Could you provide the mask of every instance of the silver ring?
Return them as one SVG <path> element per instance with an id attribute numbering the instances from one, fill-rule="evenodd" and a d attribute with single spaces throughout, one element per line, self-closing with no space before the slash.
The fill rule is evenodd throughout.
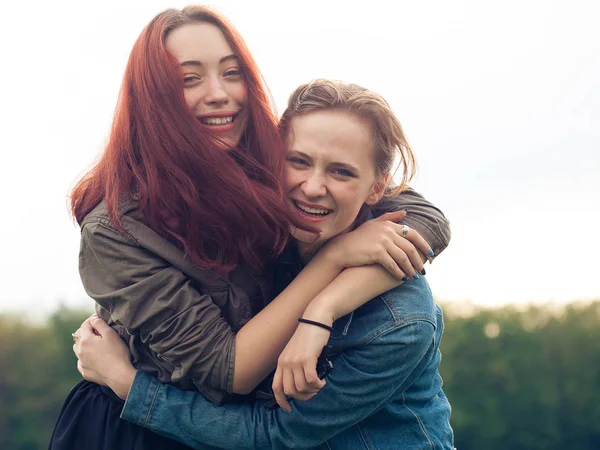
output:
<path id="1" fill-rule="evenodd" d="M 407 225 L 402 225 L 401 232 L 402 236 L 405 237 L 406 237 L 410 229 Z"/>
<path id="2" fill-rule="evenodd" d="M 72 333 L 72 337 L 75 344 L 76 343 L 78 338 L 80 337 L 78 336 L 74 333 Z"/>

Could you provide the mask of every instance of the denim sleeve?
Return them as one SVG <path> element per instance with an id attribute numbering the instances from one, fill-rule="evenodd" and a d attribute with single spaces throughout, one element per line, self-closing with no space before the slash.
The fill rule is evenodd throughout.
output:
<path id="1" fill-rule="evenodd" d="M 433 344 L 435 328 L 433 323 L 422 319 L 400 326 L 393 326 L 364 345 L 345 351 L 334 360 L 335 368 L 328 377 L 326 386 L 311 400 L 304 402 L 292 401 L 292 412 L 288 413 L 280 409 L 266 411 L 263 402 L 226 404 L 218 407 L 212 404 L 197 392 L 183 391 L 165 384 L 142 372 L 138 372 L 122 412 L 121 418 L 198 449 L 214 446 L 229 448 L 313 448 L 379 410 L 390 398 L 407 389 L 419 375 L 418 364 Z"/>

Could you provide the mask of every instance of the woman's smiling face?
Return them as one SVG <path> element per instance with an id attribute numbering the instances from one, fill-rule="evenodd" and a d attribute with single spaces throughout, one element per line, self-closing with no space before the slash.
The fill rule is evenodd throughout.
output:
<path id="1" fill-rule="evenodd" d="M 246 101 L 247 91 L 243 74 L 237 57 L 218 26 L 205 22 L 196 22 L 183 25 L 170 32 L 166 40 L 167 50 L 179 61 L 183 80 L 184 94 L 187 105 L 206 130 L 223 139 L 231 146 L 237 145 L 247 125 Z"/>
<path id="2" fill-rule="evenodd" d="M 376 151 L 370 122 L 353 113 L 341 110 L 318 110 L 294 117 L 289 127 L 286 172 L 286 189 L 288 198 L 294 210 L 303 221 L 320 231 L 320 236 L 296 229 L 292 232 L 299 244 L 302 253 L 312 254 L 329 239 L 350 229 L 354 222 L 363 204 L 373 205 L 379 201 L 385 188 L 385 182 L 376 178 Z"/>

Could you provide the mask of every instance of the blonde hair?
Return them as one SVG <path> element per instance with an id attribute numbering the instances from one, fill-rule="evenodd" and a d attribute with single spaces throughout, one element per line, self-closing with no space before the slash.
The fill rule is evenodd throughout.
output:
<path id="1" fill-rule="evenodd" d="M 376 174 L 377 178 L 390 175 L 386 189 L 386 196 L 396 195 L 406 188 L 416 172 L 416 162 L 414 154 L 405 137 L 400 122 L 385 99 L 379 95 L 358 85 L 335 80 L 317 79 L 300 86 L 289 96 L 288 105 L 280 120 L 279 127 L 284 139 L 288 136 L 292 119 L 301 115 L 320 110 L 339 110 L 351 112 L 371 122 L 375 140 L 376 160 Z M 399 186 L 394 184 L 393 178 L 400 165 L 404 168 Z M 396 154 L 399 158 L 399 162 L 392 171 Z"/>

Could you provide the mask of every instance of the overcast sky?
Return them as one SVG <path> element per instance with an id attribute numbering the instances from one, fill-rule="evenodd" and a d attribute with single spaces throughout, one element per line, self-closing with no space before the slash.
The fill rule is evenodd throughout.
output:
<path id="1" fill-rule="evenodd" d="M 319 76 L 359 83 L 384 95 L 396 111 L 419 159 L 419 175 L 414 186 L 445 211 L 452 224 L 452 243 L 427 272 L 437 299 L 468 301 L 486 305 L 600 297 L 599 252 L 600 192 L 600 55 L 599 7 L 596 1 L 331 1 L 241 1 L 210 2 L 239 28 L 259 64 L 281 111 L 295 86 Z M 16 1 L 4 6 L 0 40 L 3 67 L 0 73 L 1 155 L 0 174 L 2 257 L 0 261 L 0 310 L 27 310 L 32 316 L 51 311 L 62 301 L 70 305 L 91 305 L 81 286 L 77 270 L 79 231 L 68 216 L 65 198 L 74 181 L 99 155 L 108 131 L 123 71 L 133 42 L 146 23 L 163 8 L 184 6 L 187 1 L 35 1 L 18 6 Z"/>

